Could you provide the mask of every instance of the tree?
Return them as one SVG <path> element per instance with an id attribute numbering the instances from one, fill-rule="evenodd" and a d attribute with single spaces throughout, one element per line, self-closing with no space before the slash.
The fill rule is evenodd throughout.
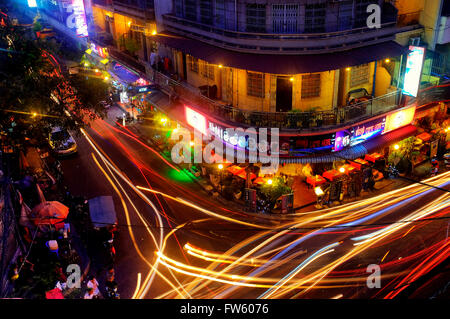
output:
<path id="1" fill-rule="evenodd" d="M 261 192 L 270 203 L 271 204 L 271 208 L 273 208 L 277 200 L 283 195 L 291 193 L 292 191 L 290 187 L 286 186 L 284 181 L 282 177 L 277 177 L 272 180 L 272 184 L 267 184 L 267 183 L 261 186 L 260 190 Z"/>
<path id="2" fill-rule="evenodd" d="M 5 27 L 0 27 L 0 48 L 7 51 L 0 51 L 0 96 L 0 131 L 6 133 L 12 144 L 23 144 L 26 137 L 32 136 L 42 142 L 53 126 L 59 126 L 71 130 L 85 126 L 84 120 L 87 110 L 91 116 L 102 116 L 101 108 L 98 104 L 101 94 L 95 92 L 87 93 L 80 81 L 68 81 L 57 71 L 50 54 L 43 49 L 40 41 L 36 40 L 31 28 L 12 26 L 8 20 Z M 81 85 L 77 89 L 80 93 L 80 102 L 73 95 L 70 85 Z M 70 109 L 71 115 L 66 112 Z"/>
<path id="3" fill-rule="evenodd" d="M 130 37 L 126 36 L 124 35 L 126 34 L 122 34 L 119 41 L 120 41 L 121 48 L 122 47 L 132 55 L 134 56 L 136 52 L 140 49 L 139 45 L 137 42 L 137 41 Z"/>

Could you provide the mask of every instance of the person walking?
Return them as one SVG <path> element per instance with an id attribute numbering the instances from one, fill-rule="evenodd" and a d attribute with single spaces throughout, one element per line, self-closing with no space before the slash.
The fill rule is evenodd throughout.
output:
<path id="1" fill-rule="evenodd" d="M 99 286 L 98 282 L 94 276 L 90 275 L 87 284 L 88 289 L 93 289 L 93 292 L 94 296 L 98 297 L 100 294 Z"/>
<path id="2" fill-rule="evenodd" d="M 83 298 L 84 299 L 97 299 L 97 298 L 94 294 L 94 289 L 92 288 L 88 288 Z"/>

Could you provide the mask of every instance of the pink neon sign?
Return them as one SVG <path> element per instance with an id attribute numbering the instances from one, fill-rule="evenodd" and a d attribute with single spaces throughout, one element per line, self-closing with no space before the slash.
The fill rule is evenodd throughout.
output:
<path id="1" fill-rule="evenodd" d="M 76 34 L 81 37 L 87 37 L 88 35 L 87 25 L 86 20 L 84 4 L 83 0 L 72 0 L 72 3 L 73 13 L 75 17 L 75 20 Z"/>

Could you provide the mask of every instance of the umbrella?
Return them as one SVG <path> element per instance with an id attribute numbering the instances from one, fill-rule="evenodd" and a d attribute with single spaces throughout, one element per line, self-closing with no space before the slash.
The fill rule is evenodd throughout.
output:
<path id="1" fill-rule="evenodd" d="M 60 289 L 59 288 L 55 288 L 51 290 L 46 292 L 46 299 L 64 299 L 64 297 Z"/>
<path id="2" fill-rule="evenodd" d="M 46 219 L 50 224 L 56 224 L 64 220 L 67 216 L 69 212 L 69 208 L 61 203 L 57 201 L 48 201 L 41 203 L 34 207 L 31 214 L 32 218 L 36 218 L 35 223 L 38 224 Z"/>

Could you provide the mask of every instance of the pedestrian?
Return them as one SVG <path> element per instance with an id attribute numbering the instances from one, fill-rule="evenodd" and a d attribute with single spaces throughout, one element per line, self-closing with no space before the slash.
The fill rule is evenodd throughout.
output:
<path id="1" fill-rule="evenodd" d="M 97 298 L 94 293 L 94 289 L 92 288 L 88 288 L 84 296 L 84 299 L 97 299 Z"/>
<path id="2" fill-rule="evenodd" d="M 99 285 L 98 282 L 94 276 L 90 275 L 87 283 L 87 287 L 93 289 L 93 292 L 96 297 L 98 297 L 100 293 L 99 288 L 98 289 Z"/>
<path id="3" fill-rule="evenodd" d="M 113 266 L 110 266 L 107 271 L 106 277 L 107 279 L 107 281 L 114 280 L 115 276 L 115 271 Z"/>

